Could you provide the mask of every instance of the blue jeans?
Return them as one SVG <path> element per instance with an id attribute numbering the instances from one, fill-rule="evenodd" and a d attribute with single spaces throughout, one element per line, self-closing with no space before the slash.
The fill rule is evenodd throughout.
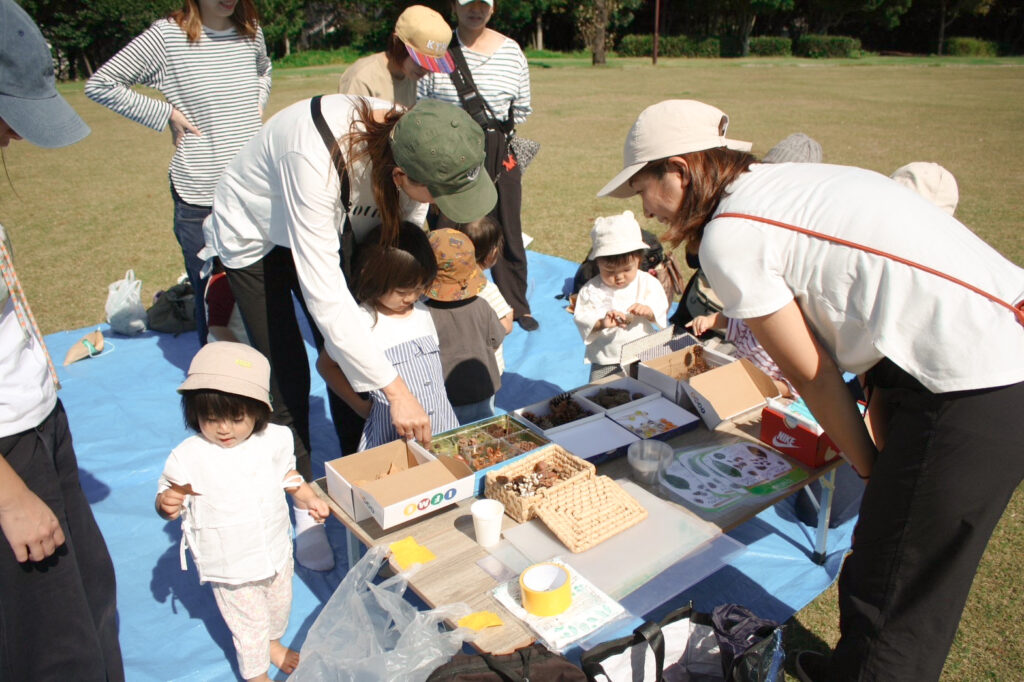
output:
<path id="1" fill-rule="evenodd" d="M 206 217 L 210 215 L 212 208 L 190 204 L 182 200 L 172 185 L 171 192 L 174 203 L 174 234 L 181 248 L 186 271 L 195 296 L 195 311 L 196 329 L 201 347 L 206 343 L 208 330 L 205 312 L 205 290 L 207 279 L 202 278 L 200 274 L 204 263 L 197 255 L 205 246 L 202 226 Z"/>
<path id="2" fill-rule="evenodd" d="M 460 425 L 464 425 L 476 421 L 490 417 L 494 415 L 494 406 L 495 396 L 492 395 L 489 399 L 465 405 L 457 406 L 453 406 L 453 410 L 458 420 Z"/>

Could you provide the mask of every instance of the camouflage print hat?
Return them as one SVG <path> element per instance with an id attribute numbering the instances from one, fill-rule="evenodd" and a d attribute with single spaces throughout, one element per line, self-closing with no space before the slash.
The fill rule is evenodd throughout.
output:
<path id="1" fill-rule="evenodd" d="M 445 228 L 429 232 L 429 240 L 437 261 L 438 269 L 437 275 L 426 291 L 426 296 L 433 300 L 450 302 L 463 300 L 477 296 L 483 289 L 486 284 L 486 279 L 476 261 L 474 244 L 466 234 L 453 229 Z"/>

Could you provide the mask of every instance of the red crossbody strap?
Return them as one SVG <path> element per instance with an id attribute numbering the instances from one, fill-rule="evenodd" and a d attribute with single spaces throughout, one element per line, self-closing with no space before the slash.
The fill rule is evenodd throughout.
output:
<path id="1" fill-rule="evenodd" d="M 1008 309 L 1014 313 L 1018 322 L 1024 327 L 1024 300 L 1013 305 L 981 289 L 945 273 L 907 259 L 876 249 L 861 244 L 782 222 L 747 214 L 726 212 L 719 214 L 714 218 L 733 218 L 750 220 L 772 225 L 831 242 L 877 255 L 926 272 L 964 287 Z"/>

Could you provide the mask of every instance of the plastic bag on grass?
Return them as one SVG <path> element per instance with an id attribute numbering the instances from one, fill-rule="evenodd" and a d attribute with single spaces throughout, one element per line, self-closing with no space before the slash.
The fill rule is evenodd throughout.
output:
<path id="1" fill-rule="evenodd" d="M 125 277 L 110 284 L 108 288 L 108 295 L 105 306 L 107 320 L 112 330 L 125 335 L 133 335 L 146 329 L 146 311 L 141 301 L 141 290 L 142 282 L 135 277 L 134 271 L 130 269 L 126 272 Z"/>
<path id="2" fill-rule="evenodd" d="M 447 617 L 456 620 L 470 612 L 469 606 L 460 603 L 422 612 L 402 598 L 408 583 L 407 574 L 398 574 L 378 584 L 372 582 L 387 554 L 387 546 L 377 546 L 370 549 L 348 573 L 312 625 L 301 649 L 300 664 L 288 679 L 292 682 L 306 682 L 326 680 L 353 682 L 421 682 L 436 668 L 461 649 L 464 640 L 471 632 L 463 628 L 447 632 L 442 623 Z"/>

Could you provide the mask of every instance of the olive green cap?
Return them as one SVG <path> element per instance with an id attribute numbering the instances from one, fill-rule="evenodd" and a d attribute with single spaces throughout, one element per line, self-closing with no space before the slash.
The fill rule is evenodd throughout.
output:
<path id="1" fill-rule="evenodd" d="M 497 203 L 497 192 L 484 167 L 485 153 L 485 137 L 482 128 L 463 110 L 450 104 L 435 100 L 425 99 L 420 101 L 402 117 L 392 130 L 391 147 L 396 164 L 413 180 L 426 185 L 439 209 L 444 215 L 458 223 L 471 222 L 489 213 Z"/>

